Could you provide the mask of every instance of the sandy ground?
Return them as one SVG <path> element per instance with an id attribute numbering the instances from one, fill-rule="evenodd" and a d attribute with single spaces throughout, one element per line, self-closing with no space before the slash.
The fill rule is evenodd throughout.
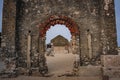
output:
<path id="1" fill-rule="evenodd" d="M 47 60 L 48 68 L 50 73 L 55 74 L 57 75 L 62 74 L 66 72 L 72 71 L 73 67 L 73 63 L 75 59 L 75 58 L 74 54 L 70 53 L 65 54 L 67 53 L 61 53 L 57 54 L 59 53 L 55 54 L 54 56 L 46 56 Z"/>
<path id="2" fill-rule="evenodd" d="M 97 77 L 52 77 L 48 78 L 42 77 L 36 77 L 24 76 L 20 76 L 16 78 L 0 78 L 0 80 L 103 80 L 101 78 Z"/>
<path id="3" fill-rule="evenodd" d="M 63 74 L 70 71 L 71 72 L 73 68 L 73 63 L 75 59 L 75 55 L 71 53 L 67 54 L 63 52 L 62 53 L 58 53 L 53 56 L 46 56 L 47 60 L 48 67 L 49 69 L 49 73 L 54 74 L 54 76 L 49 78 L 39 77 L 24 76 L 20 76 L 16 78 L 0 78 L 0 80 L 102 80 L 102 78 L 100 77 L 55 77 L 61 74 Z M 3 69 L 4 65 L 4 64 L 0 59 L 0 71 Z M 120 78 L 111 78 L 108 80 L 120 80 Z"/>

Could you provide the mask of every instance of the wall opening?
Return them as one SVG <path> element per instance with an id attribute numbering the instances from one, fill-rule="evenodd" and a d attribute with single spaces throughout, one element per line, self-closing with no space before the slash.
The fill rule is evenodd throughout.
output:
<path id="1" fill-rule="evenodd" d="M 72 69 L 75 56 L 70 50 L 71 50 L 70 44 L 72 35 L 71 34 L 68 28 L 64 25 L 57 24 L 55 25 L 50 27 L 46 33 L 46 45 L 49 45 L 51 42 L 51 52 L 49 53 L 50 48 L 48 47 L 47 47 L 45 55 L 46 54 L 48 69 L 49 67 L 49 72 L 57 75 L 62 74 L 68 71 L 71 71 Z M 68 40 L 68 44 L 67 42 Z"/>

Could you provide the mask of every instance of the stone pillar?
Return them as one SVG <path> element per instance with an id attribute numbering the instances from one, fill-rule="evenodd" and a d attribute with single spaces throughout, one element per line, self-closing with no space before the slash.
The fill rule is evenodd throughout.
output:
<path id="1" fill-rule="evenodd" d="M 31 65 L 30 55 L 31 53 L 31 37 L 30 30 L 28 34 L 27 47 L 27 68 L 30 69 Z"/>
<path id="2" fill-rule="evenodd" d="M 76 38 L 73 34 L 72 36 L 72 53 L 75 54 L 76 52 Z"/>
<path id="3" fill-rule="evenodd" d="M 41 42 L 41 51 L 43 55 L 44 52 L 44 37 L 42 37 Z"/>
<path id="4" fill-rule="evenodd" d="M 89 30 L 87 30 L 87 38 L 88 44 L 87 42 L 88 46 L 88 51 L 89 57 L 91 60 L 92 56 L 92 41 L 91 34 Z"/>
<path id="5" fill-rule="evenodd" d="M 104 54 L 107 54 L 114 55 L 118 54 L 116 49 L 117 47 L 117 42 L 116 37 L 117 39 L 116 35 L 117 37 L 116 32 L 115 17 L 115 13 L 114 0 L 102 0 L 100 1 L 101 7 L 100 15 L 101 13 L 100 17 L 101 15 L 101 24 L 99 25 L 101 25 L 101 39 L 102 47 L 104 51 L 103 55 Z M 106 34 L 104 35 L 102 35 L 102 34 Z M 104 44 L 105 43 L 107 44 Z"/>
<path id="6" fill-rule="evenodd" d="M 2 36 L 5 38 L 2 38 L 2 42 L 3 40 L 2 44 L 3 48 L 2 46 L 3 52 L 1 53 L 4 53 L 6 55 L 7 52 L 7 56 L 10 57 L 15 57 L 16 53 L 15 55 L 15 46 L 16 48 L 15 44 L 16 46 L 15 41 L 15 37 L 16 33 L 15 35 L 16 29 L 16 0 L 4 0 L 3 3 L 4 1 L 3 5 L 3 9 L 2 24 Z"/>
<path id="7" fill-rule="evenodd" d="M 40 54 L 44 54 L 45 50 L 45 38 L 40 36 L 38 40 L 39 46 L 38 44 L 38 49 L 40 50 L 38 50 Z"/>
<path id="8" fill-rule="evenodd" d="M 45 47 L 46 49 L 45 43 L 46 37 L 43 37 L 43 53 L 45 53 Z"/>

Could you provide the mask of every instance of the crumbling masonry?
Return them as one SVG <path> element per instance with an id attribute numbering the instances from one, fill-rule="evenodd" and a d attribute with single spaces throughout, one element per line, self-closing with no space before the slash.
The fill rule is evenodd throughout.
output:
<path id="1" fill-rule="evenodd" d="M 35 63 L 34 60 L 36 56 L 34 55 L 39 55 L 37 56 L 40 60 L 41 56 L 44 56 L 45 48 L 45 36 L 46 32 L 50 27 L 52 25 L 61 24 L 66 25 L 70 31 L 72 35 L 73 41 L 75 41 L 75 46 L 77 46 L 77 48 L 74 52 L 80 55 L 81 63 L 85 62 L 81 62 L 85 57 L 89 57 L 90 59 L 94 58 L 96 59 L 100 59 L 101 55 L 117 55 L 116 46 L 117 48 L 116 37 L 116 30 L 115 19 L 114 4 L 114 0 L 4 0 L 3 15 L 3 21 L 2 26 L 3 24 L 2 31 L 2 49 L 5 54 L 6 57 L 17 57 L 17 67 L 28 67 L 28 68 L 32 67 L 36 67 L 40 66 L 38 64 L 34 65 L 30 64 Z"/>

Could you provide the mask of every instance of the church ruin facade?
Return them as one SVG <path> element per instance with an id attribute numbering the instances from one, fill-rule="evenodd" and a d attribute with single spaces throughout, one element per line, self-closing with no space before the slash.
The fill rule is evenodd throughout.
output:
<path id="1" fill-rule="evenodd" d="M 31 62 L 33 58 L 34 60 L 36 53 L 40 56 L 44 56 L 45 51 L 45 47 L 46 31 L 52 26 L 59 24 L 65 25 L 70 31 L 72 36 L 72 44 L 74 49 L 73 50 L 76 54 L 80 55 L 80 60 L 83 60 L 85 56 L 89 58 L 89 59 L 94 58 L 100 58 L 102 54 L 103 55 L 116 55 L 117 53 L 116 49 L 117 47 L 116 34 L 115 15 L 114 4 L 114 0 L 4 0 L 3 14 L 2 33 L 2 43 L 1 47 L 3 48 L 3 52 L 9 57 L 18 57 L 18 67 L 31 67 Z M 21 63 L 26 63 L 24 64 Z"/>

